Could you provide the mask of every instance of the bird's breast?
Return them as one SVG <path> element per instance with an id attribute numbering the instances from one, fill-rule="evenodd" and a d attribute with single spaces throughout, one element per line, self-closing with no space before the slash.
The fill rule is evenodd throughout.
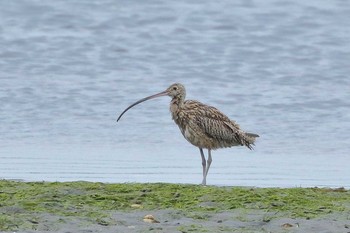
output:
<path id="1" fill-rule="evenodd" d="M 202 148 L 211 148 L 212 144 L 211 140 L 204 132 L 195 122 L 195 121 L 194 117 L 190 115 L 183 112 L 180 112 L 174 116 L 173 117 L 173 118 L 175 122 L 178 126 L 181 132 L 185 139 L 193 145 Z"/>
<path id="2" fill-rule="evenodd" d="M 182 126 L 179 125 L 179 127 L 185 139 L 193 145 L 197 147 L 204 148 L 213 148 L 213 145 L 211 140 L 208 136 L 203 133 L 203 131 L 195 127 L 194 127 L 190 124 L 185 124 Z"/>

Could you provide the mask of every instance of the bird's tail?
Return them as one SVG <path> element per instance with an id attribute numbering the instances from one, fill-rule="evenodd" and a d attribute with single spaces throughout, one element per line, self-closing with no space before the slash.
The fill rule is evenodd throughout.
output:
<path id="1" fill-rule="evenodd" d="M 256 137 L 260 137 L 259 136 L 258 134 L 250 133 L 245 133 L 246 135 L 255 139 Z"/>
<path id="2" fill-rule="evenodd" d="M 253 147 L 251 146 L 253 146 L 255 141 L 258 136 L 259 138 L 259 135 L 258 134 L 250 133 L 245 133 L 246 137 L 247 136 L 246 138 L 247 140 L 245 144 L 249 149 L 253 149 Z"/>

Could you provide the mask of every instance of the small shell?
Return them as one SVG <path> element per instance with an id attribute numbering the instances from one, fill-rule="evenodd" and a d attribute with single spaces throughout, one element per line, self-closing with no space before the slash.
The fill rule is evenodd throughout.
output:
<path id="1" fill-rule="evenodd" d="M 159 223 L 159 221 L 157 221 L 154 217 L 154 216 L 149 214 L 149 215 L 144 216 L 143 221 L 149 223 Z"/>
<path id="2" fill-rule="evenodd" d="M 290 228 L 294 226 L 293 225 L 289 223 L 286 223 L 281 226 L 286 229 L 286 228 Z"/>

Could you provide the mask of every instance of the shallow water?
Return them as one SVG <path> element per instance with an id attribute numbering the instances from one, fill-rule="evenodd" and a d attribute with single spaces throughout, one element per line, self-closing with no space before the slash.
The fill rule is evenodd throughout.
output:
<path id="1" fill-rule="evenodd" d="M 199 151 L 185 140 L 171 119 L 168 108 L 169 98 L 165 97 L 147 102 L 132 109 L 116 124 L 116 118 L 129 104 L 143 97 L 162 91 L 171 83 L 180 82 L 186 86 L 188 99 L 196 99 L 216 107 L 238 122 L 244 130 L 261 134 L 253 152 L 241 147 L 213 151 L 213 162 L 208 178 L 208 184 L 221 185 L 301 187 L 315 186 L 350 187 L 350 171 L 348 167 L 350 156 L 349 138 L 350 126 L 349 96 L 350 82 L 350 1 L 222 1 L 218 3 L 210 1 L 150 1 L 144 2 L 99 0 L 86 2 L 81 0 L 45 2 L 35 0 L 0 1 L 0 136 L 0 178 L 32 180 L 83 180 L 109 182 L 146 182 L 201 183 L 201 164 Z"/>

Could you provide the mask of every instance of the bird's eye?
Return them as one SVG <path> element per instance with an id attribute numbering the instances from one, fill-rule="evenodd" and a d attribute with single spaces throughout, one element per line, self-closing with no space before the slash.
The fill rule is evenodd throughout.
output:
<path id="1" fill-rule="evenodd" d="M 173 90 L 176 91 L 177 89 L 176 85 L 174 88 L 173 86 Z"/>

